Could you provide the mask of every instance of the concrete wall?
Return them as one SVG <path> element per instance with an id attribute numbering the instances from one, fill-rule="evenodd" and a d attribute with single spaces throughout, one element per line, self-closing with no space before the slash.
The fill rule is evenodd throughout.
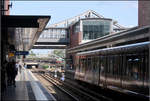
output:
<path id="1" fill-rule="evenodd" d="M 146 26 L 146 25 L 150 25 L 150 1 L 148 0 L 143 1 L 145 0 L 139 0 L 138 3 L 138 23 L 139 27 Z"/>

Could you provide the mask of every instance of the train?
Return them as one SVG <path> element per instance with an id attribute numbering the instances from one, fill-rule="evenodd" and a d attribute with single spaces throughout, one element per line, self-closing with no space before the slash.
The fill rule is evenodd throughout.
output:
<path id="1" fill-rule="evenodd" d="M 150 84 L 149 77 L 149 49 L 150 43 L 148 40 L 147 42 L 143 42 L 125 45 L 112 47 L 108 48 L 94 50 L 82 52 L 80 52 L 76 54 L 78 58 L 77 58 L 75 74 L 75 80 L 98 86 L 102 88 L 110 89 L 116 91 L 127 94 L 133 94 L 137 96 L 142 96 L 140 97 L 148 99 L 150 98 L 149 93 L 149 88 Z"/>
<path id="2" fill-rule="evenodd" d="M 35 62 L 26 62 L 25 64 L 27 69 L 32 69 L 32 67 L 37 68 L 39 67 L 39 64 Z"/>

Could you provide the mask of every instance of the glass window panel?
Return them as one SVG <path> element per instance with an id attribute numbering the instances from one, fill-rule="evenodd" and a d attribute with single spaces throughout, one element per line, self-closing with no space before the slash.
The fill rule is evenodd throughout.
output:
<path id="1" fill-rule="evenodd" d="M 110 27 L 111 21 L 103 20 L 87 20 L 89 21 L 85 20 L 83 22 L 83 32 L 85 33 L 82 33 L 86 35 L 83 35 L 83 39 L 87 39 L 87 38 L 91 40 L 91 39 L 95 39 L 101 37 L 110 33 Z M 89 33 L 88 37 L 89 36 L 88 38 L 86 34 Z"/>

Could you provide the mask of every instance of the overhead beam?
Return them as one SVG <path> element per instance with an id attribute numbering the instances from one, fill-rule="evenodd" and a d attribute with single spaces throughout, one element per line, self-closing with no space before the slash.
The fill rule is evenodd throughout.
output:
<path id="1" fill-rule="evenodd" d="M 68 42 L 36 42 L 35 45 L 68 45 L 70 43 Z"/>
<path id="2" fill-rule="evenodd" d="M 41 18 L 46 18 L 50 19 L 50 16 L 31 16 L 25 15 L 27 16 L 21 15 L 11 15 L 7 16 L 2 16 L 2 26 L 7 27 L 27 27 L 25 28 L 29 27 L 32 28 L 30 27 L 34 28 L 38 28 L 39 26 L 39 24 L 38 19 Z"/>
<path id="3" fill-rule="evenodd" d="M 67 46 L 33 46 L 32 49 L 66 49 Z"/>

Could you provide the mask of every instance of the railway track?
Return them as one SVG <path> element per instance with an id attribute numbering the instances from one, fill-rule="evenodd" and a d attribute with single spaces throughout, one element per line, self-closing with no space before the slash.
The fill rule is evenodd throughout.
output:
<path id="1" fill-rule="evenodd" d="M 65 77 L 65 81 L 63 82 L 61 80 L 61 75 L 60 74 L 56 76 L 58 77 L 56 78 L 54 77 L 54 73 L 50 73 L 49 71 L 49 76 L 50 76 L 54 79 L 60 82 L 64 83 L 68 84 L 66 85 L 71 85 L 83 91 L 84 92 L 85 92 L 90 95 L 95 97 L 104 101 L 113 101 L 113 98 L 107 96 L 107 97 L 102 93 L 96 92 L 90 89 L 86 86 L 86 87 L 82 85 L 81 85 L 78 83 L 76 83 L 78 82 L 69 78 Z"/>
<path id="2" fill-rule="evenodd" d="M 36 71 L 36 73 L 42 77 L 46 80 L 54 85 L 62 91 L 72 98 L 73 101 L 83 101 L 87 100 L 94 101 L 101 101 L 99 100 L 104 101 L 112 101 L 112 99 L 110 99 L 99 94 L 97 94 L 89 90 L 85 90 L 87 89 L 81 87 L 81 86 L 74 85 L 73 83 L 65 82 L 62 81 L 56 78 L 55 78 L 48 73 L 41 73 L 40 71 L 40 73 Z"/>
<path id="3" fill-rule="evenodd" d="M 57 101 L 80 101 L 61 87 L 55 82 L 51 80 L 49 79 L 51 78 L 45 77 L 47 76 L 42 74 L 47 71 L 43 70 L 45 71 L 41 70 L 43 71 L 40 70 L 40 72 L 38 69 L 32 68 L 31 70 L 32 74 L 33 72 L 34 74 L 39 80 L 46 88 L 46 89 L 50 91 L 51 94 L 55 97 Z"/>
<path id="4" fill-rule="evenodd" d="M 55 80 L 54 80 L 48 76 L 44 74 L 38 74 L 41 76 L 46 80 L 53 84 L 54 85 L 59 89 L 66 94 L 71 97 L 72 101 L 79 101 L 79 99 L 73 95 L 71 94 L 61 86 L 60 87 L 61 84 Z"/>
<path id="5" fill-rule="evenodd" d="M 109 98 L 99 93 L 97 93 L 91 90 L 80 85 L 74 81 L 69 79 L 70 78 L 65 79 L 65 82 L 61 81 L 60 78 L 60 77 L 55 78 L 53 75 L 49 74 L 46 75 L 48 75 L 52 78 L 58 81 L 63 83 L 64 84 L 68 85 L 69 86 L 70 85 L 75 88 L 80 90 L 85 93 L 91 96 L 91 97 L 95 97 L 95 98 L 100 100 L 101 99 L 103 101 L 113 101 L 112 98 Z"/>

